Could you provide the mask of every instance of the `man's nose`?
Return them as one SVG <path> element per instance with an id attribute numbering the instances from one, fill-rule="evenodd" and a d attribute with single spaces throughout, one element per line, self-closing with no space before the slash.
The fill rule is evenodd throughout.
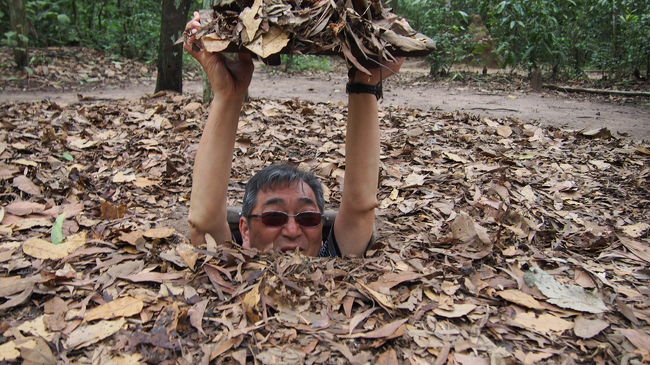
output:
<path id="1" fill-rule="evenodd" d="M 300 226 L 296 221 L 295 217 L 289 217 L 289 219 L 283 228 L 283 234 L 288 237 L 294 238 L 299 236 L 303 233 Z"/>

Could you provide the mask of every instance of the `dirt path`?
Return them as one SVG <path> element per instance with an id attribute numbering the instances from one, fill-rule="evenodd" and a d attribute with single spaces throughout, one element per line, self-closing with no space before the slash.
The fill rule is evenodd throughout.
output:
<path id="1" fill-rule="evenodd" d="M 435 109 L 445 111 L 459 110 L 488 117 L 501 117 L 510 116 L 519 118 L 525 121 L 538 121 L 544 125 L 577 129 L 586 129 L 606 127 L 615 132 L 625 134 L 637 140 L 650 140 L 650 100 L 640 104 L 621 105 L 607 102 L 584 101 L 545 93 L 504 92 L 478 89 L 467 87 L 443 86 L 432 84 L 414 83 L 404 86 L 403 82 L 398 85 L 389 82 L 385 87 L 385 99 L 382 104 L 417 108 L 426 110 Z M 346 98 L 344 91 L 345 79 L 340 73 L 322 74 L 315 76 L 274 74 L 257 69 L 250 90 L 251 96 L 276 99 L 286 99 L 296 97 L 306 100 L 318 102 L 345 102 Z M 47 98 L 60 103 L 72 103 L 78 100 L 78 91 L 70 92 L 0 92 L 0 102 L 41 100 Z M 151 84 L 139 85 L 127 88 L 90 91 L 83 92 L 83 96 L 101 99 L 137 98 L 153 92 L 154 86 L 153 80 Z M 185 92 L 200 94 L 202 85 L 199 81 L 185 82 Z M 406 69 L 412 75 L 419 71 L 415 69 Z"/>

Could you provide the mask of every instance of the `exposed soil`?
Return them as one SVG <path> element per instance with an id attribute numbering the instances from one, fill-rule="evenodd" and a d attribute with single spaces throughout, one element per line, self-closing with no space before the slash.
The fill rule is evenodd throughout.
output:
<path id="1" fill-rule="evenodd" d="M 606 127 L 613 132 L 639 140 L 650 140 L 650 100 L 642 98 L 597 97 L 551 91 L 534 92 L 519 81 L 494 77 L 490 81 L 454 82 L 433 81 L 426 77 L 428 69 L 420 61 L 411 61 L 406 63 L 398 78 L 389 80 L 384 87 L 384 105 L 404 106 L 426 110 L 454 111 L 458 110 L 492 118 L 515 117 L 527 122 L 538 121 L 542 124 L 578 130 Z M 298 98 L 318 102 L 344 102 L 346 97 L 344 92 L 345 72 L 294 74 L 281 73 L 258 64 L 250 90 L 251 97 L 282 99 Z M 125 86 L 122 82 L 101 88 L 82 88 L 82 92 L 77 90 L 67 91 L 53 90 L 29 91 L 11 90 L 0 91 L 0 102 L 41 100 L 48 98 L 59 103 L 70 103 L 78 101 L 80 92 L 85 98 L 98 99 L 133 99 L 152 93 L 155 85 L 155 79 L 144 80 L 140 78 L 133 85 Z M 185 81 L 185 92 L 200 94 L 202 86 L 200 81 Z"/>

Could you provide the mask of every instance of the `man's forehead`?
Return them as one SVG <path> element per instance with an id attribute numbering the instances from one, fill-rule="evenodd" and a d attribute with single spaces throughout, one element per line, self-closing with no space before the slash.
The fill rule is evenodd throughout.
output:
<path id="1" fill-rule="evenodd" d="M 263 205 L 280 204 L 287 203 L 287 193 L 301 203 L 308 204 L 316 204 L 315 199 L 315 194 L 312 188 L 308 184 L 303 181 L 298 181 L 291 183 L 286 183 L 272 186 L 260 191 L 264 195 L 261 200 Z"/>
<path id="2" fill-rule="evenodd" d="M 265 200 L 263 204 L 264 206 L 273 205 L 279 205 L 277 204 L 283 205 L 288 203 L 286 200 L 280 197 L 269 197 L 269 198 Z M 316 205 L 316 202 L 312 199 L 308 197 L 299 197 L 297 200 L 299 203 L 307 205 Z"/>

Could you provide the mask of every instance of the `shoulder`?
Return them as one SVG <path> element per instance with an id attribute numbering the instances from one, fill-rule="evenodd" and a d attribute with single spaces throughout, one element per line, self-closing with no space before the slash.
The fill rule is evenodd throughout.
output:
<path id="1" fill-rule="evenodd" d="M 324 242 L 319 252 L 319 257 L 340 257 L 342 256 L 335 236 L 333 226 L 329 233 L 327 238 Z"/>

